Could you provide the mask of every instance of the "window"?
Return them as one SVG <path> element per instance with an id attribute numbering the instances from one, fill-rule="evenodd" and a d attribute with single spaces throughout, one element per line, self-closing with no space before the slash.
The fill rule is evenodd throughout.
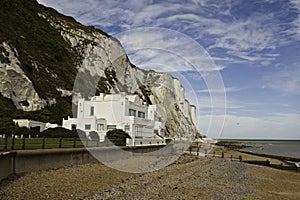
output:
<path id="1" fill-rule="evenodd" d="M 91 130 L 91 124 L 85 124 L 85 130 Z"/>
<path id="2" fill-rule="evenodd" d="M 136 126 L 135 129 L 135 137 L 140 138 L 142 138 L 142 126 Z"/>
<path id="3" fill-rule="evenodd" d="M 125 133 L 126 131 L 130 131 L 130 125 L 125 125 L 124 128 Z"/>
<path id="4" fill-rule="evenodd" d="M 94 116 L 94 106 L 91 106 L 90 111 L 90 116 Z"/>
<path id="5" fill-rule="evenodd" d="M 130 109 L 129 108 L 129 112 L 128 115 L 131 116 L 136 116 L 136 110 Z"/>
<path id="6" fill-rule="evenodd" d="M 116 129 L 116 125 L 107 125 L 107 130 L 109 130 L 107 131 L 112 130 Z"/>
<path id="7" fill-rule="evenodd" d="M 138 111 L 138 117 L 143 118 L 145 118 L 145 113 L 143 112 Z"/>
<path id="8" fill-rule="evenodd" d="M 97 124 L 97 130 L 100 131 L 104 131 L 105 129 L 104 128 L 104 124 Z"/>

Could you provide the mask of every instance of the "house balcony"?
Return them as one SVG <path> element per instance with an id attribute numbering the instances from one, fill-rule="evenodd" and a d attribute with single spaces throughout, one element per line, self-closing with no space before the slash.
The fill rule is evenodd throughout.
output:
<path id="1" fill-rule="evenodd" d="M 134 124 L 144 126 L 154 126 L 154 121 L 149 119 L 141 118 L 133 116 L 126 116 L 126 118 Z"/>

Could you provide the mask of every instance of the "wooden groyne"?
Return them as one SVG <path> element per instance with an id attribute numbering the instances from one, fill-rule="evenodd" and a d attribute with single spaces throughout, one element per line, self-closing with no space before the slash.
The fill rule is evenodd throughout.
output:
<path id="1" fill-rule="evenodd" d="M 229 159 L 232 161 L 235 161 L 242 162 L 250 164 L 261 165 L 270 167 L 283 170 L 289 170 L 298 172 L 300 169 L 299 165 L 296 163 L 300 161 L 300 159 L 287 157 L 261 154 L 250 153 L 241 151 L 232 151 L 226 152 L 219 148 L 218 147 L 218 151 L 213 151 L 208 153 L 205 149 L 201 149 L 200 147 L 191 147 L 193 146 L 189 147 L 187 153 L 199 156 L 206 157 L 211 157 Z M 199 152 L 201 151 L 199 150 L 203 151 L 205 152 Z"/>

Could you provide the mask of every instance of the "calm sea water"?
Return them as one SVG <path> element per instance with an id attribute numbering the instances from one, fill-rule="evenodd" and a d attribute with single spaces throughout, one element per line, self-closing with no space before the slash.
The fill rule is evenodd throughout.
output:
<path id="1" fill-rule="evenodd" d="M 249 143 L 253 147 L 243 148 L 243 151 L 246 151 L 256 153 L 271 155 L 283 156 L 295 158 L 300 158 L 300 140 L 270 140 L 272 141 L 264 140 L 250 140 L 242 141 L 244 140 L 239 140 L 237 141 Z"/>

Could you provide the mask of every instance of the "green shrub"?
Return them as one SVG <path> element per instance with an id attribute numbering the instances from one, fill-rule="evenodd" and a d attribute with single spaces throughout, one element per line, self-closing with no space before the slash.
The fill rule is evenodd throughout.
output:
<path id="1" fill-rule="evenodd" d="M 87 138 L 86 132 L 82 130 L 78 129 L 76 130 L 79 138 L 83 140 L 86 140 Z"/>
<path id="2" fill-rule="evenodd" d="M 30 133 L 30 130 L 26 127 L 19 127 L 15 128 L 15 130 L 13 131 L 14 135 L 17 135 L 19 137 L 23 136 L 24 137 L 28 138 Z"/>
<path id="3" fill-rule="evenodd" d="M 79 136 L 76 130 L 71 130 L 65 129 L 61 127 L 57 127 L 55 128 L 51 128 L 47 129 L 39 134 L 39 137 L 54 138 L 74 138 L 74 137 L 78 138 Z"/>
<path id="4" fill-rule="evenodd" d="M 91 140 L 95 141 L 99 141 L 100 139 L 98 133 L 94 131 L 93 131 L 89 133 L 89 135 L 91 139 Z"/>
<path id="5" fill-rule="evenodd" d="M 129 134 L 121 129 L 113 129 L 115 130 L 111 130 L 106 133 L 107 138 L 113 143 L 117 146 L 126 146 L 126 138 L 132 138 L 128 135 Z"/>

